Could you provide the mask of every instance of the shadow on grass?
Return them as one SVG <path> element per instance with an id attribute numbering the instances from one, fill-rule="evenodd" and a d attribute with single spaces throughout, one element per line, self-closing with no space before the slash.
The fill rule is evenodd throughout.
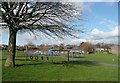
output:
<path id="1" fill-rule="evenodd" d="M 32 59 L 34 60 L 26 59 L 28 60 L 22 59 L 15 59 L 15 64 L 16 62 L 15 67 L 25 66 L 29 66 L 32 65 L 30 66 L 35 65 L 39 65 L 47 63 L 48 62 L 45 62 L 41 60 L 36 60 Z M 3 65 L 5 63 L 6 59 L 2 59 Z"/>
<path id="2" fill-rule="evenodd" d="M 66 65 L 78 65 L 91 66 L 95 66 L 100 65 L 99 62 L 92 61 L 84 60 L 70 60 L 69 62 L 67 61 L 58 61 L 54 62 L 48 61 L 50 62 L 46 62 L 39 60 L 32 60 L 28 59 L 26 62 L 25 59 L 17 59 L 15 60 L 19 62 L 19 61 L 21 62 L 15 65 L 16 67 L 23 66 L 37 65 L 51 64 L 60 65 L 66 66 L 64 65 L 68 66 Z"/>
<path id="3" fill-rule="evenodd" d="M 86 58 L 83 56 L 70 56 L 70 58 Z"/>
<path id="4" fill-rule="evenodd" d="M 26 59 L 28 60 L 24 59 L 15 59 L 17 63 L 18 62 L 20 61 L 20 63 L 15 65 L 16 67 L 23 66 L 31 66 L 29 65 L 33 66 L 31 65 L 37 65 L 44 64 L 39 60 L 34 60 Z"/>
<path id="5" fill-rule="evenodd" d="M 66 61 L 59 62 L 55 62 L 52 64 L 63 64 L 61 65 L 66 64 L 64 65 L 68 64 L 75 65 L 81 65 L 88 66 L 92 66 L 96 65 L 94 66 L 99 65 L 99 62 L 92 61 L 82 60 L 77 60 L 75 61 L 68 61 L 70 62 Z"/>
<path id="6" fill-rule="evenodd" d="M 25 64 L 18 64 L 14 65 L 17 67 L 22 66 L 26 66 L 35 65 L 39 65 L 43 63 L 29 63 L 27 64 L 23 63 Z"/>

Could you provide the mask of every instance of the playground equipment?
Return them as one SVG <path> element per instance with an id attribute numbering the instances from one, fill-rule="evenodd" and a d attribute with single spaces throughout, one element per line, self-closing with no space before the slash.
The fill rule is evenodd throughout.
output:
<path id="1" fill-rule="evenodd" d="M 34 60 L 32 59 L 38 60 L 41 56 L 41 60 L 43 60 L 43 56 L 47 56 L 47 60 L 49 60 L 48 56 L 53 56 L 57 54 L 53 51 L 51 50 L 45 51 L 47 52 L 43 51 L 40 51 L 40 50 L 33 47 L 30 47 L 26 46 L 26 50 L 24 52 L 26 61 L 27 60 L 29 59 Z"/>
<path id="2" fill-rule="evenodd" d="M 32 60 L 34 58 L 36 59 L 34 60 L 38 60 L 39 56 L 37 56 L 42 54 L 39 52 L 26 51 L 24 53 L 27 61 L 28 57 Z"/>
<path id="3" fill-rule="evenodd" d="M 65 54 L 63 53 L 67 54 L 67 56 L 63 56 L 63 57 L 67 57 L 68 58 L 68 62 L 69 62 L 69 58 L 73 58 L 75 57 L 73 56 L 77 57 L 76 56 L 83 53 L 84 52 L 76 50 L 72 50 L 66 49 L 67 50 L 64 49 L 60 50 L 56 50 L 52 49 L 44 51 L 44 49 L 40 50 L 39 48 L 34 48 L 36 47 L 32 48 L 34 47 L 26 47 L 26 51 L 25 49 L 24 53 L 27 61 L 28 58 L 32 60 L 34 60 L 32 59 L 38 60 L 40 56 L 42 61 L 44 58 L 44 56 L 46 56 L 46 60 L 49 60 L 49 58 L 47 57 L 51 56 L 60 55 L 61 56 Z M 71 56 L 72 56 L 73 57 L 71 57 Z"/>

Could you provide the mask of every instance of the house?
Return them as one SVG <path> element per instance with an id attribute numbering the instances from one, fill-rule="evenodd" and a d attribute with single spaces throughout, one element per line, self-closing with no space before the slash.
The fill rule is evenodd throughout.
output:
<path id="1" fill-rule="evenodd" d="M 16 50 L 20 51 L 24 51 L 26 48 L 23 46 L 16 46 Z"/>
<path id="2" fill-rule="evenodd" d="M 94 48 L 95 50 L 100 51 L 104 51 L 104 48 Z"/>
<path id="3" fill-rule="evenodd" d="M 8 49 L 8 45 L 2 44 L 0 46 L 0 50 L 7 50 Z"/>
<path id="4" fill-rule="evenodd" d="M 82 54 L 85 52 L 78 47 L 80 46 L 74 46 L 71 50 L 70 52 L 74 54 L 74 53 L 77 54 L 75 53 Z"/>
<path id="5" fill-rule="evenodd" d="M 114 54 L 120 54 L 120 50 L 119 52 L 120 48 L 120 46 L 113 46 L 112 45 L 111 50 L 110 52 Z"/>

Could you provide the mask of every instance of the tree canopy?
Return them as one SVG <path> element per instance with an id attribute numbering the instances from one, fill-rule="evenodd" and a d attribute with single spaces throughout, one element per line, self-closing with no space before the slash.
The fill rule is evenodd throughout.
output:
<path id="1" fill-rule="evenodd" d="M 5 23 L 7 23 L 7 27 L 4 28 L 7 28 L 11 26 L 14 31 L 27 31 L 29 30 L 33 32 L 33 30 L 38 30 L 50 36 L 54 35 L 60 37 L 67 35 L 76 36 L 72 34 L 70 34 L 74 31 L 78 31 L 76 30 L 75 30 L 72 24 L 73 21 L 72 20 L 76 18 L 76 20 L 81 18 L 80 17 L 82 8 L 77 8 L 75 5 L 75 3 L 64 3 L 64 4 L 60 2 L 35 2 L 34 4 L 30 4 L 30 2 L 3 2 L 2 5 L 2 9 L 1 7 L 2 13 L 2 18 Z"/>

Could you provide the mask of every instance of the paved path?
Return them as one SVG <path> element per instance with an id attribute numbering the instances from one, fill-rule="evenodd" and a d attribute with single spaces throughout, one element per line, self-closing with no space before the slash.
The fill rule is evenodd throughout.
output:
<path id="1" fill-rule="evenodd" d="M 118 67 L 118 65 L 114 64 L 109 64 L 101 62 L 98 62 L 98 64 L 106 66 Z"/>

